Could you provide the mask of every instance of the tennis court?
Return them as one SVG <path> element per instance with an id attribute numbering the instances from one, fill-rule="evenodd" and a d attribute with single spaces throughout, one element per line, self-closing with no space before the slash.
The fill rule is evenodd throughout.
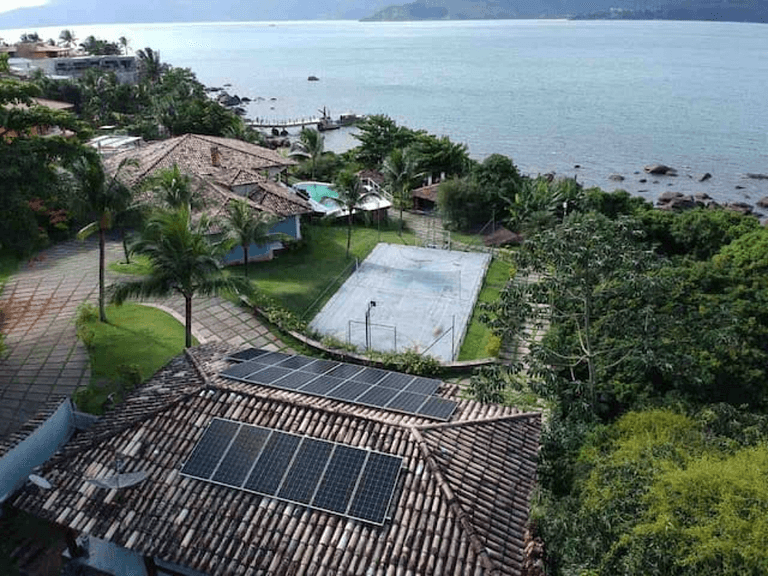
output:
<path id="1" fill-rule="evenodd" d="M 310 324 L 311 328 L 324 335 L 331 336 L 364 349 L 367 345 L 378 351 L 403 351 L 408 348 L 415 349 L 445 361 L 453 360 L 457 356 L 490 260 L 489 254 L 453 251 L 380 243 L 327 303 Z"/>

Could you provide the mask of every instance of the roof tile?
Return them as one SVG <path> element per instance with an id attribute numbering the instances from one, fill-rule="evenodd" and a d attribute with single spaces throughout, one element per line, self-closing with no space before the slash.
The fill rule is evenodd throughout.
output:
<path id="1" fill-rule="evenodd" d="M 176 359 L 89 430 L 70 441 L 42 471 L 55 487 L 43 498 L 38 487 L 26 486 L 15 499 L 15 504 L 28 511 L 139 552 L 214 575 L 279 573 L 312 574 L 519 574 L 523 549 L 522 536 L 528 514 L 528 501 L 534 480 L 540 416 L 460 399 L 453 422 L 436 425 L 426 419 L 252 385 L 247 388 L 217 376 L 227 349 L 221 344 L 203 345 Z M 182 476 L 178 471 L 212 418 L 234 416 L 240 421 L 402 456 L 405 464 L 395 491 L 392 520 L 379 527 L 340 516 Z M 148 470 L 148 479 L 114 497 L 117 491 L 95 489 L 83 481 L 87 475 L 111 473 L 115 452 L 122 455 L 127 471 Z"/>

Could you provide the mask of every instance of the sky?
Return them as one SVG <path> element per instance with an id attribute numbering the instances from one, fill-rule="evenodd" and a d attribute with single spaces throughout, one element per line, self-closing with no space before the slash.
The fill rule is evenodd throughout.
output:
<path id="1" fill-rule="evenodd" d="M 13 10 L 18 8 L 40 6 L 46 4 L 48 0 L 3 0 L 0 4 L 0 12 L 5 12 Z"/>

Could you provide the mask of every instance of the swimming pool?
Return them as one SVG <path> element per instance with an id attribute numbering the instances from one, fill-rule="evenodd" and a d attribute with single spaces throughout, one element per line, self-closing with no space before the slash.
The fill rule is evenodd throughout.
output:
<path id="1" fill-rule="evenodd" d="M 312 182 L 302 182 L 294 185 L 294 188 L 305 191 L 314 202 L 323 203 L 323 198 L 338 198 L 338 193 L 332 189 L 330 183 Z"/>

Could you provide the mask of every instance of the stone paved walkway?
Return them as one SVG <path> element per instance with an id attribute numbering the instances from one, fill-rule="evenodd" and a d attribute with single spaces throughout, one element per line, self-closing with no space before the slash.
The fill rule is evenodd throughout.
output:
<path id="1" fill-rule="evenodd" d="M 0 361 L 0 437 L 10 434 L 35 413 L 50 398 L 57 395 L 71 395 L 77 387 L 87 384 L 91 378 L 87 351 L 77 339 L 74 321 L 77 308 L 84 300 L 96 304 L 98 276 L 98 244 L 94 239 L 86 242 L 70 241 L 41 252 L 8 281 L 0 297 L 0 307 L 5 315 L 1 331 L 6 335 L 7 353 Z M 219 297 L 199 298 L 193 300 L 194 333 L 204 341 L 223 340 L 235 346 L 250 345 L 276 350 L 290 350 L 247 311 Z M 184 305 L 182 297 L 172 297 L 155 302 L 174 311 L 183 322 Z M 108 244 L 107 255 L 108 263 L 123 258 L 121 245 L 115 242 Z M 108 272 L 106 285 L 122 276 Z"/>

